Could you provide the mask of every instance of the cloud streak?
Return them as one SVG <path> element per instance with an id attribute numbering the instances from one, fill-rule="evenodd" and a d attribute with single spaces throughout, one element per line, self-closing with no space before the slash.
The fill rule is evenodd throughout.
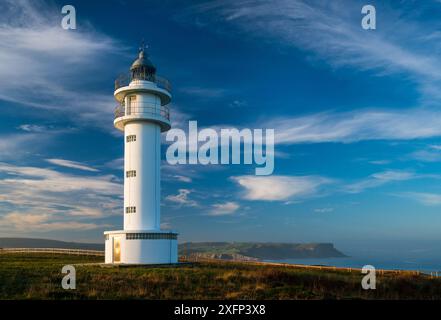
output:
<path id="1" fill-rule="evenodd" d="M 103 227 L 104 225 L 99 223 L 99 220 L 122 213 L 122 202 L 121 198 L 123 190 L 121 182 L 113 176 L 109 175 L 95 176 L 81 176 L 66 174 L 50 169 L 27 166 L 22 166 L 0 163 L 0 229 L 6 231 L 43 231 L 66 230 L 70 227 L 77 230 Z"/>
<path id="2" fill-rule="evenodd" d="M 275 128 L 275 142 L 282 144 L 337 142 L 347 143 L 367 140 L 402 140 L 421 139 L 441 136 L 441 111 L 437 110 L 416 108 L 406 110 L 366 109 L 340 113 L 334 112 L 326 112 L 297 117 L 273 119 L 263 125 L 268 128 Z"/>
<path id="3" fill-rule="evenodd" d="M 0 20 L 0 82 L 0 99 L 10 103 L 18 104 L 33 109 L 51 110 L 47 118 L 61 117 L 66 118 L 79 124 L 84 123 L 104 128 L 104 123 L 111 123 L 113 108 L 113 97 L 107 93 L 93 92 L 87 89 L 87 85 L 93 83 L 94 71 L 100 70 L 100 76 L 105 79 L 107 70 L 100 67 L 103 61 L 112 61 L 112 57 L 122 53 L 122 46 L 110 37 L 93 31 L 84 27 L 79 30 L 65 30 L 61 28 L 60 23 L 62 15 L 58 10 L 42 2 L 34 1 L 12 1 L 6 0 L 0 6 L 2 13 Z M 44 116 L 45 112 L 39 112 L 40 116 Z"/>
<path id="4" fill-rule="evenodd" d="M 77 169 L 87 171 L 94 172 L 98 172 L 99 170 L 83 164 L 78 162 L 62 159 L 46 159 L 47 162 L 60 166 Z"/>
<path id="5" fill-rule="evenodd" d="M 419 19 L 416 12 L 412 15 L 407 14 L 404 20 L 399 10 L 384 3 L 375 5 L 381 14 L 381 26 L 374 32 L 363 30 L 360 25 L 361 17 L 361 8 L 365 3 L 360 2 L 338 1 L 326 2 L 315 0 L 311 1 L 301 0 L 281 0 L 268 2 L 256 0 L 228 0 L 226 1 L 210 1 L 190 7 L 181 17 L 198 17 L 198 22 L 204 25 L 210 24 L 212 29 L 224 30 L 226 26 L 235 28 L 235 33 L 239 32 L 245 35 L 298 48 L 307 52 L 315 59 L 322 60 L 334 67 L 354 67 L 360 70 L 371 70 L 380 75 L 395 73 L 406 75 L 420 85 L 422 92 L 430 96 L 439 96 L 441 92 L 438 88 L 441 77 L 441 60 L 436 52 L 440 49 L 439 34 L 432 32 L 439 29 L 439 25 L 433 25 L 425 19 Z"/>

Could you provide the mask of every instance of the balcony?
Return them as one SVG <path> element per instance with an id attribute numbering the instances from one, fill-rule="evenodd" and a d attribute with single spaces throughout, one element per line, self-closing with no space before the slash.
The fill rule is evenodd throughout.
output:
<path id="1" fill-rule="evenodd" d="M 133 103 L 127 108 L 123 105 L 117 106 L 114 112 L 115 119 L 125 116 L 131 116 L 129 115 L 138 116 L 143 116 L 151 118 L 156 118 L 159 116 L 166 119 L 170 122 L 170 117 L 169 108 L 166 106 L 156 106 L 158 107 L 143 104 L 139 103 Z"/>
<path id="2" fill-rule="evenodd" d="M 115 90 L 125 86 L 128 86 L 132 80 L 143 80 L 152 82 L 156 84 L 158 88 L 164 89 L 165 90 L 169 92 L 171 92 L 171 87 L 170 82 L 166 79 L 156 75 L 148 74 L 137 74 L 135 78 L 133 77 L 131 73 L 124 73 L 126 74 L 121 74 L 115 81 Z"/>

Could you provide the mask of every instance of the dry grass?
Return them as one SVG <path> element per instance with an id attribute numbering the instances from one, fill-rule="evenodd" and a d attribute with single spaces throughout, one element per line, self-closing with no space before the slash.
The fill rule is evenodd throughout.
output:
<path id="1" fill-rule="evenodd" d="M 347 299 L 441 299 L 441 281 L 423 276 L 386 274 L 377 276 L 377 290 L 366 291 L 361 288 L 360 282 L 363 275 L 358 272 L 313 270 L 279 266 L 267 266 L 226 262 L 208 262 L 183 265 L 178 267 L 102 267 L 98 265 L 80 265 L 76 267 L 77 279 L 77 289 L 68 291 L 61 288 L 61 269 L 63 265 L 92 262 L 99 262 L 100 258 L 75 256 L 40 254 L 0 254 L 0 299 L 7 299 Z"/>

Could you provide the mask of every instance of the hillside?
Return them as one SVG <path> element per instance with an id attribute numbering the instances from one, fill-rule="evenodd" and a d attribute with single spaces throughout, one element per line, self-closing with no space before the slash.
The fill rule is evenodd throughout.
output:
<path id="1" fill-rule="evenodd" d="M 47 239 L 29 238 L 0 238 L 0 248 L 52 248 L 75 249 L 102 250 L 104 250 L 104 240 L 102 244 L 90 243 L 85 243 L 69 242 L 54 240 Z"/>
<path id="2" fill-rule="evenodd" d="M 212 258 L 226 260 L 246 260 L 250 261 L 263 260 L 276 260 L 302 258 L 317 258 L 346 257 L 343 253 L 334 248 L 333 244 L 329 243 L 309 243 L 305 244 L 287 243 L 266 243 L 244 242 L 188 242 L 179 244 L 179 255 L 206 258 Z M 19 247 L 32 248 L 54 248 L 77 249 L 104 250 L 104 243 L 90 243 L 68 242 L 48 239 L 28 238 L 0 238 L 0 248 L 15 248 Z"/>
<path id="3" fill-rule="evenodd" d="M 393 272 L 377 274 L 377 290 L 364 290 L 360 284 L 363 274 L 355 270 L 321 270 L 282 266 L 262 265 L 251 263 L 217 261 L 182 264 L 178 266 L 156 266 L 142 267 L 136 266 L 104 267 L 97 264 L 89 264 L 95 262 L 102 262 L 102 257 L 44 254 L 24 254 L 0 254 L 0 299 L 162 299 L 287 299 L 441 299 L 441 279 L 412 273 L 398 273 Z M 60 285 L 63 275 L 60 270 L 67 264 L 74 264 L 76 269 L 76 290 L 64 290 Z"/>
<path id="4" fill-rule="evenodd" d="M 333 244 L 329 243 L 311 243 L 307 244 L 285 243 L 264 243 L 242 242 L 197 242 L 199 243 L 188 242 L 179 245 L 179 254 L 187 256 L 205 257 L 232 260 L 276 260 L 302 258 L 325 258 L 346 257 L 343 253 L 334 248 Z"/>

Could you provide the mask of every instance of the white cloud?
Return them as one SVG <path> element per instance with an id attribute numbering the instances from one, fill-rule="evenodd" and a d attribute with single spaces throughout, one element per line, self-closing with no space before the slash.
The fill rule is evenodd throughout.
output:
<path id="1" fill-rule="evenodd" d="M 190 183 L 192 182 L 192 179 L 190 177 L 179 175 L 175 175 L 172 177 L 181 182 Z"/>
<path id="2" fill-rule="evenodd" d="M 47 129 L 46 127 L 41 125 L 28 124 L 24 124 L 17 127 L 20 129 L 27 132 L 35 132 L 39 133 L 47 131 Z"/>
<path id="3" fill-rule="evenodd" d="M 17 232 L 45 232 L 65 230 L 72 231 L 79 231 L 96 229 L 109 226 L 105 224 L 98 224 L 91 222 L 87 223 L 75 221 L 70 221 L 54 222 L 52 216 L 43 214 L 26 214 L 13 212 L 0 217 L 0 228 L 3 227 L 8 226 L 8 231 L 13 230 Z"/>
<path id="4" fill-rule="evenodd" d="M 348 185 L 344 187 L 345 191 L 351 193 L 359 193 L 367 189 L 372 188 L 378 187 L 391 182 L 404 181 L 418 178 L 423 176 L 416 175 L 414 172 L 400 171 L 396 171 L 390 170 L 386 171 L 377 173 L 371 175 L 367 178 L 358 182 Z"/>
<path id="5" fill-rule="evenodd" d="M 122 198 L 123 190 L 121 182 L 115 177 L 110 175 L 94 176 L 79 176 L 66 174 L 50 169 L 26 166 L 22 166 L 0 163 L 0 229 L 11 231 L 48 231 L 74 229 L 86 229 L 102 227 L 97 221 L 113 215 L 119 215 L 122 211 Z"/>
<path id="6" fill-rule="evenodd" d="M 121 172 L 124 168 L 124 157 L 119 158 L 115 159 L 114 159 L 106 163 L 105 166 L 111 169 L 116 170 L 121 170 Z"/>
<path id="7" fill-rule="evenodd" d="M 436 150 L 440 150 L 441 152 L 441 145 L 431 145 L 430 148 Z"/>
<path id="8" fill-rule="evenodd" d="M 244 34 L 266 40 L 265 45 L 271 45 L 275 42 L 295 47 L 310 53 L 310 56 L 325 61 L 333 67 L 351 66 L 363 70 L 373 70 L 382 75 L 393 72 L 403 74 L 420 84 L 422 91 L 428 95 L 440 96 L 439 83 L 441 79 L 441 61 L 438 54 L 440 48 L 438 35 L 432 31 L 438 28 L 424 18 L 424 10 L 419 11 L 421 15 L 414 11 L 412 16 L 383 3 L 376 13 L 381 12 L 381 27 L 372 32 L 361 29 L 360 23 L 362 16 L 360 12 L 362 4 L 348 1 L 331 1 L 281 0 L 268 2 L 255 0 L 247 1 L 226 0 L 228 1 L 210 1 L 190 7 L 186 12 L 180 15 L 181 20 L 190 17 L 189 21 L 195 21 L 194 17 L 197 16 L 197 21 L 203 25 L 211 24 L 210 29 L 224 29 L 226 25 L 235 29 L 230 34 Z"/>
<path id="9" fill-rule="evenodd" d="M 420 161 L 425 162 L 437 162 L 441 161 L 441 146 L 437 145 L 430 145 L 423 150 L 419 150 L 414 152 L 410 154 L 410 158 Z"/>
<path id="10" fill-rule="evenodd" d="M 99 170 L 96 169 L 78 162 L 62 159 L 46 159 L 47 162 L 60 166 L 77 169 L 81 170 L 94 172 L 98 172 Z"/>
<path id="11" fill-rule="evenodd" d="M 0 135 L 0 161 L 12 160 L 17 160 L 21 158 L 26 156 L 33 155 L 48 146 L 51 140 L 51 134 L 33 133 L 21 133 L 19 134 L 8 134 Z"/>
<path id="12" fill-rule="evenodd" d="M 441 194 L 428 193 L 410 192 L 405 192 L 398 195 L 402 196 L 413 199 L 413 200 L 417 201 L 422 204 L 428 206 L 434 206 L 441 205 Z"/>
<path id="13" fill-rule="evenodd" d="M 81 124 L 85 122 L 91 125 L 110 128 L 114 103 L 112 94 L 92 92 L 87 89 L 87 83 L 93 83 L 94 73 L 99 71 L 101 79 L 112 72 L 102 64 L 109 64 L 115 54 L 120 54 L 124 48 L 110 37 L 93 31 L 87 23 L 83 23 L 83 27 L 76 30 L 65 30 L 59 25 L 62 17 L 59 7 L 50 7 L 47 3 L 34 1 L 17 1 L 5 0 L 0 5 L 1 14 L 0 19 L 0 81 L 0 99 L 28 107 L 46 110 L 51 112 L 40 111 L 38 116 L 46 116 L 53 121 L 57 116 L 66 118 Z M 39 128 L 24 126 L 23 130 Z"/>
<path id="14" fill-rule="evenodd" d="M 334 210 L 334 208 L 318 208 L 314 209 L 314 212 L 319 213 L 326 213 L 333 212 Z"/>
<path id="15" fill-rule="evenodd" d="M 169 201 L 183 206 L 195 207 L 199 204 L 194 200 L 189 199 L 189 195 L 193 192 L 191 190 L 187 189 L 178 189 L 178 194 L 174 195 L 168 195 L 165 199 Z"/>
<path id="16" fill-rule="evenodd" d="M 388 160 L 373 160 L 368 162 L 371 164 L 378 165 L 383 165 L 388 164 L 392 161 Z"/>
<path id="17" fill-rule="evenodd" d="M 413 159 L 424 162 L 436 162 L 441 161 L 441 152 L 437 151 L 433 152 L 434 151 L 424 150 L 421 150 L 414 152 L 410 155 Z"/>
<path id="18" fill-rule="evenodd" d="M 406 110 L 358 110 L 350 112 L 340 113 L 321 113 L 298 117 L 274 119 L 266 123 L 264 127 L 271 128 L 275 128 L 275 142 L 281 144 L 310 143 L 333 142 L 353 142 L 365 140 L 403 140 L 436 137 L 441 135 L 441 111 L 437 110 L 423 109 L 408 109 Z"/>
<path id="19" fill-rule="evenodd" d="M 276 201 L 301 199 L 307 197 L 311 197 L 317 195 L 321 186 L 332 182 L 332 180 L 326 178 L 315 176 L 243 176 L 232 177 L 232 179 L 240 185 L 244 190 L 243 198 L 247 200 L 255 200 Z"/>
<path id="20" fill-rule="evenodd" d="M 212 208 L 208 215 L 214 216 L 229 215 L 233 214 L 240 208 L 239 204 L 235 202 L 229 201 L 229 202 L 214 204 L 213 203 Z"/>

